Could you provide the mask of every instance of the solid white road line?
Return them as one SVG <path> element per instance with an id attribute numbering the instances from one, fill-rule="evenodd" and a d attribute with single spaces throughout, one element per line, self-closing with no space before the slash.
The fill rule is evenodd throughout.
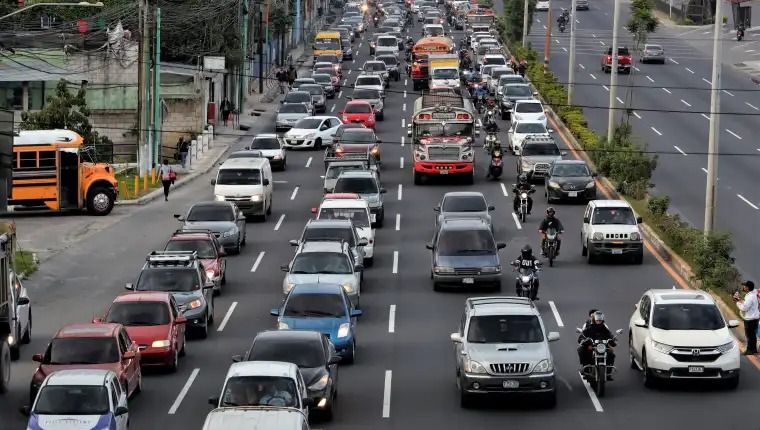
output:
<path id="1" fill-rule="evenodd" d="M 578 65 L 580 68 L 585 70 L 585 67 L 581 64 L 579 63 Z"/>
<path id="2" fill-rule="evenodd" d="M 168 414 L 172 415 L 176 413 L 183 400 L 187 394 L 198 374 L 200 369 L 196 367 L 191 373 L 187 381 L 175 400 L 168 412 Z"/>
<path id="3" fill-rule="evenodd" d="M 693 106 L 684 100 L 682 99 L 681 99 L 680 101 L 684 104 L 689 107 Z"/>
<path id="4" fill-rule="evenodd" d="M 607 91 L 609 91 L 609 88 L 605 85 L 603 85 L 603 88 Z"/>
<path id="5" fill-rule="evenodd" d="M 723 90 L 722 91 L 732 97 L 734 97 L 734 94 L 730 93 L 729 91 Z"/>
<path id="6" fill-rule="evenodd" d="M 654 127 L 650 127 L 654 132 L 661 136 L 662 136 L 662 133 L 661 133 L 656 129 Z"/>
<path id="7" fill-rule="evenodd" d="M 616 97 L 616 99 L 619 103 L 624 104 L 623 100 L 622 100 L 618 97 Z"/>
<path id="8" fill-rule="evenodd" d="M 691 73 L 693 74 L 696 73 L 687 67 L 685 67 L 686 70 Z"/>
<path id="9" fill-rule="evenodd" d="M 404 157 L 400 157 L 400 169 L 403 169 L 404 167 Z"/>
<path id="10" fill-rule="evenodd" d="M 757 107 L 747 102 L 745 102 L 745 104 L 755 110 L 760 110 L 760 108 Z"/>
<path id="11" fill-rule="evenodd" d="M 655 82 L 651 77 L 647 75 L 646 77 L 649 81 L 653 83 Z"/>
<path id="12" fill-rule="evenodd" d="M 238 303 L 239 302 L 233 302 L 224 317 L 221 323 L 217 329 L 218 332 L 222 332 L 226 326 L 234 311 Z"/>
<path id="13" fill-rule="evenodd" d="M 706 115 L 704 114 L 705 113 L 701 114 L 705 119 L 710 120 L 710 117 Z"/>
<path id="14" fill-rule="evenodd" d="M 508 194 L 507 189 L 504 183 L 500 183 L 501 188 L 504 196 L 507 197 L 508 197 Z"/>
<path id="15" fill-rule="evenodd" d="M 596 411 L 597 412 L 602 412 L 604 411 L 595 393 L 592 389 L 591 387 L 585 379 L 579 374 L 579 376 L 589 396 Z"/>
<path id="16" fill-rule="evenodd" d="M 704 78 L 702 78 L 703 81 L 710 85 L 712 85 L 711 81 L 708 80 Z"/>
<path id="17" fill-rule="evenodd" d="M 392 370 L 386 370 L 385 375 L 383 403 L 382 418 L 389 418 L 390 416 L 391 393 L 392 375 Z"/>
<path id="18" fill-rule="evenodd" d="M 674 148 L 683 155 L 687 155 L 682 149 L 677 146 L 674 145 Z"/>
<path id="19" fill-rule="evenodd" d="M 756 210 L 760 209 L 760 208 L 741 195 L 739 194 L 737 194 L 737 198 L 738 197 L 743 201 Z"/>
<path id="20" fill-rule="evenodd" d="M 638 113 L 634 112 L 633 111 L 633 115 L 639 119 L 641 119 L 641 118 Z"/>
<path id="21" fill-rule="evenodd" d="M 401 214 L 397 214 L 396 217 L 396 231 L 400 231 Z"/>
<path id="22" fill-rule="evenodd" d="M 392 272 L 393 274 L 397 274 L 398 272 L 398 251 L 394 251 L 393 258 L 393 263 Z"/>
<path id="23" fill-rule="evenodd" d="M 394 333 L 395 331 L 395 323 L 396 309 L 396 305 L 390 305 L 389 314 L 389 320 L 388 329 L 389 333 Z"/>
<path id="24" fill-rule="evenodd" d="M 669 94 L 672 94 L 668 89 L 664 88 L 662 88 L 663 90 Z"/>
<path id="25" fill-rule="evenodd" d="M 262 260 L 265 254 L 265 251 L 261 251 L 255 261 L 252 267 L 251 272 L 256 272 L 256 271 Z"/>
<path id="26" fill-rule="evenodd" d="M 313 158 L 314 157 L 309 157 L 305 165 L 306 168 L 309 168 L 312 162 Z"/>
<path id="27" fill-rule="evenodd" d="M 523 229 L 522 228 L 521 224 L 516 213 L 512 212 L 511 213 L 517 228 L 519 229 Z"/>
<path id="28" fill-rule="evenodd" d="M 282 214 L 274 227 L 274 231 L 278 231 L 285 218 L 286 214 Z"/>
<path id="29" fill-rule="evenodd" d="M 598 79 L 592 74 L 590 74 L 590 77 L 595 80 Z"/>
<path id="30" fill-rule="evenodd" d="M 402 184 L 399 184 L 398 187 L 397 197 L 399 201 L 402 200 L 403 194 L 402 188 Z"/>
<path id="31" fill-rule="evenodd" d="M 296 186 L 291 195 L 290 200 L 295 200 L 296 197 L 299 189 L 299 186 Z"/>
<path id="32" fill-rule="evenodd" d="M 727 132 L 735 137 L 740 140 L 742 140 L 742 138 L 738 135 L 729 129 L 726 129 Z"/>
<path id="33" fill-rule="evenodd" d="M 677 61 L 671 58 L 669 58 L 669 60 L 676 64 L 679 64 Z"/>
<path id="34" fill-rule="evenodd" d="M 564 325 L 555 303 L 552 301 L 548 301 L 549 305 L 557 323 L 558 327 L 564 327 Z"/>

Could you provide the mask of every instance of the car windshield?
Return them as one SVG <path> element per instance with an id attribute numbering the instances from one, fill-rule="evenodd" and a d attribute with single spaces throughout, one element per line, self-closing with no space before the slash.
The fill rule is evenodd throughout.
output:
<path id="1" fill-rule="evenodd" d="M 170 317 L 168 305 L 162 302 L 137 301 L 133 302 L 117 302 L 112 305 L 106 317 L 106 321 L 110 323 L 118 323 L 127 326 L 151 326 L 168 325 L 170 322 Z"/>
<path id="2" fill-rule="evenodd" d="M 348 103 L 345 108 L 344 113 L 370 113 L 372 112 L 370 104 L 360 103 Z"/>
<path id="3" fill-rule="evenodd" d="M 434 69 L 432 74 L 434 79 L 457 79 L 459 76 L 458 70 L 454 68 L 448 69 L 442 69 Z"/>
<path id="4" fill-rule="evenodd" d="M 646 45 L 645 48 L 645 50 L 651 50 L 658 51 L 662 51 L 663 49 L 661 46 L 657 45 Z"/>
<path id="5" fill-rule="evenodd" d="M 234 221 L 234 215 L 230 206 L 226 205 L 196 205 L 191 208 L 186 218 L 187 221 L 194 222 L 219 221 L 224 221 L 229 222 Z M 231 169 L 227 170 L 220 170 L 217 180 L 217 184 L 247 184 L 252 182 L 236 182 L 231 178 L 227 179 L 228 176 L 236 176 L 236 170 Z M 252 171 L 259 173 L 259 170 L 243 170 L 247 173 Z"/>
<path id="6" fill-rule="evenodd" d="M 473 124 L 467 123 L 452 123 L 430 122 L 431 123 L 416 124 L 416 135 L 423 138 L 428 137 L 454 137 L 459 136 L 470 137 L 473 133 Z"/>
<path id="7" fill-rule="evenodd" d="M 376 45 L 380 46 L 393 47 L 397 47 L 398 43 L 395 37 L 379 37 Z"/>
<path id="8" fill-rule="evenodd" d="M 280 376 L 232 376 L 226 382 L 220 401 L 220 407 L 268 406 L 283 407 L 298 407 L 296 385 L 292 378 Z"/>
<path id="9" fill-rule="evenodd" d="M 374 62 L 369 62 L 364 64 L 363 70 L 367 72 L 380 71 L 386 71 L 387 69 L 385 63 L 381 61 L 372 61 Z"/>
<path id="10" fill-rule="evenodd" d="M 331 240 L 342 240 L 348 243 L 351 247 L 355 246 L 353 229 L 348 227 L 330 228 L 310 227 L 305 230 L 302 240 L 308 241 Z"/>
<path id="11" fill-rule="evenodd" d="M 116 338 L 110 337 L 84 337 L 56 338 L 51 341 L 44 360 L 45 364 L 56 365 L 87 365 L 119 363 L 119 352 Z"/>
<path id="12" fill-rule="evenodd" d="M 322 208 L 319 214 L 319 219 L 340 219 L 351 220 L 357 228 L 366 228 L 370 226 L 370 221 L 366 209 L 358 208 Z"/>
<path id="13" fill-rule="evenodd" d="M 543 106 L 539 103 L 517 103 L 515 110 L 515 112 L 520 113 L 543 113 Z"/>
<path id="14" fill-rule="evenodd" d="M 507 64 L 506 59 L 500 56 L 498 57 L 489 57 L 484 59 L 484 62 L 486 62 L 490 65 L 505 65 Z M 490 48 L 490 44 L 486 45 L 485 43 L 484 46 L 489 46 Z M 505 73 L 509 73 L 508 71 L 504 71 Z M 497 75 L 491 75 L 494 76 L 499 76 Z"/>
<path id="15" fill-rule="evenodd" d="M 336 184 L 334 191 L 336 193 L 346 193 L 369 194 L 376 194 L 379 192 L 377 184 L 374 179 L 365 177 L 353 178 L 347 178 L 339 178 Z"/>
<path id="16" fill-rule="evenodd" d="M 301 129 L 317 129 L 322 124 L 323 120 L 316 118 L 305 118 L 300 120 L 295 124 L 294 128 Z"/>
<path id="17" fill-rule="evenodd" d="M 298 254 L 294 259 L 290 271 L 291 274 L 349 274 L 353 273 L 348 257 L 344 254 L 331 252 L 310 252 Z"/>
<path id="18" fill-rule="evenodd" d="M 308 114 L 308 109 L 304 104 L 300 103 L 289 103 L 281 106 L 279 113 L 299 113 Z"/>
<path id="19" fill-rule="evenodd" d="M 285 305 L 282 316 L 287 317 L 322 317 L 333 318 L 346 316 L 346 309 L 341 295 L 337 294 L 291 294 Z"/>
<path id="20" fill-rule="evenodd" d="M 467 341 L 473 343 L 538 343 L 544 341 L 543 331 L 540 323 L 537 317 L 533 315 L 487 315 L 483 316 L 474 316 L 470 319 L 467 337 Z"/>
<path id="21" fill-rule="evenodd" d="M 254 138 L 250 147 L 251 150 L 262 149 L 280 149 L 280 145 L 279 141 L 277 137 L 258 137 Z"/>
<path id="22" fill-rule="evenodd" d="M 717 306 L 710 304 L 690 304 L 683 303 L 679 304 L 661 304 L 655 305 L 652 317 L 652 327 L 663 330 L 708 330 L 712 331 L 722 329 L 725 325 L 724 320 Z"/>
<path id="23" fill-rule="evenodd" d="M 445 198 L 441 210 L 444 212 L 482 212 L 487 210 L 485 199 L 481 196 L 450 196 Z"/>
<path id="24" fill-rule="evenodd" d="M 377 60 L 384 62 L 387 66 L 397 66 L 398 62 L 396 58 L 392 56 L 379 56 L 381 57 L 377 57 Z"/>
<path id="25" fill-rule="evenodd" d="M 291 92 L 285 96 L 284 103 L 311 103 L 311 95 L 306 92 Z M 293 88 L 295 91 L 297 83 L 293 83 Z"/>
<path id="26" fill-rule="evenodd" d="M 543 124 L 539 123 L 518 123 L 515 128 L 515 133 L 520 134 L 547 134 L 547 129 Z"/>
<path id="27" fill-rule="evenodd" d="M 361 77 L 357 78 L 355 85 L 358 86 L 364 85 L 367 86 L 382 86 L 381 79 L 378 77 L 371 77 L 367 76 L 369 77 Z"/>
<path id="28" fill-rule="evenodd" d="M 491 75 L 494 79 L 497 79 L 504 75 L 512 75 L 515 73 L 511 70 L 504 69 L 500 69 L 492 72 Z"/>
<path id="29" fill-rule="evenodd" d="M 191 268 L 176 268 L 154 268 L 142 271 L 138 279 L 135 290 L 140 291 L 184 292 L 191 292 L 200 289 L 198 274 L 196 270 Z"/>
<path id="30" fill-rule="evenodd" d="M 205 259 L 213 259 L 217 258 L 215 251 L 213 242 L 209 239 L 201 239 L 197 240 L 172 240 L 168 242 L 165 248 L 165 251 L 172 251 L 197 252 L 198 258 Z"/>
<path id="31" fill-rule="evenodd" d="M 308 84 L 310 85 L 305 85 L 300 89 L 303 91 L 309 92 L 312 96 L 317 95 L 323 95 L 324 91 L 321 85 L 317 86 L 313 84 Z"/>
<path id="32" fill-rule="evenodd" d="M 442 36 L 444 33 L 443 29 L 439 27 L 430 27 L 426 29 L 427 33 L 431 36 Z M 435 22 L 439 19 L 435 19 L 431 22 Z"/>
<path id="33" fill-rule="evenodd" d="M 259 339 L 255 341 L 248 357 L 248 361 L 276 361 L 292 363 L 301 368 L 309 368 L 324 367 L 326 364 L 325 354 L 321 343 L 318 339 L 308 340 L 295 340 L 286 335 L 283 339 Z"/>
<path id="34" fill-rule="evenodd" d="M 505 90 L 505 95 L 510 96 L 527 97 L 532 96 L 532 92 L 530 87 L 526 85 L 516 85 L 512 86 L 507 86 Z M 520 107 L 527 106 L 541 106 L 536 104 L 520 104 Z M 527 112 L 526 110 L 522 112 Z"/>
<path id="35" fill-rule="evenodd" d="M 376 143 L 375 138 L 373 133 L 361 133 L 353 132 L 347 129 L 340 137 L 340 143 L 347 144 L 364 144 L 373 145 Z"/>
<path id="36" fill-rule="evenodd" d="M 556 144 L 552 144 L 530 143 L 531 144 L 524 145 L 521 150 L 521 156 L 560 156 L 561 152 Z"/>
<path id="37" fill-rule="evenodd" d="M 355 89 L 352 95 L 352 99 L 357 100 L 373 100 L 381 98 L 379 90 L 363 89 Z"/>
<path id="38" fill-rule="evenodd" d="M 72 419 L 76 416 L 90 415 L 101 416 L 108 415 L 110 411 L 109 393 L 105 386 L 47 385 L 41 389 L 34 408 L 34 414 L 39 415 L 59 415 L 68 416 L 67 419 Z"/>
<path id="39" fill-rule="evenodd" d="M 315 74 L 311 76 L 315 81 L 321 84 L 331 84 L 332 81 L 330 75 L 324 74 Z"/>
<path id="40" fill-rule="evenodd" d="M 551 175 L 557 177 L 591 177 L 588 167 L 584 164 L 555 164 L 552 171 Z"/>
<path id="41" fill-rule="evenodd" d="M 257 169 L 220 169 L 217 174 L 216 185 L 261 185 L 261 171 Z M 208 221 L 216 220 L 221 221 L 234 221 L 232 211 L 227 207 L 217 209 L 220 215 L 222 214 L 222 210 L 224 210 L 223 218 L 219 219 L 208 219 Z M 195 221 L 203 221 L 202 219 L 198 219 Z"/>
<path id="42" fill-rule="evenodd" d="M 327 171 L 325 175 L 326 179 L 337 179 L 340 174 L 345 171 L 357 171 L 366 170 L 366 166 L 358 164 L 352 164 L 350 165 L 344 165 L 330 166 Z"/>
<path id="43" fill-rule="evenodd" d="M 524 82 L 524 78 L 518 75 L 504 75 L 499 78 L 499 85 L 506 85 L 512 83 L 522 83 Z"/>
<path id="44" fill-rule="evenodd" d="M 443 230 L 440 234 L 437 245 L 437 253 L 442 256 L 463 256 L 486 255 L 495 255 L 496 251 L 495 242 L 489 230 L 482 229 L 476 230 Z"/>
<path id="45" fill-rule="evenodd" d="M 636 218 L 632 209 L 624 207 L 613 208 L 611 207 L 595 207 L 592 219 L 592 224 L 632 225 L 636 225 Z"/>
<path id="46" fill-rule="evenodd" d="M 334 38 L 316 38 L 315 41 L 315 49 L 320 50 L 335 50 L 340 49 L 340 44 L 338 39 Z"/>

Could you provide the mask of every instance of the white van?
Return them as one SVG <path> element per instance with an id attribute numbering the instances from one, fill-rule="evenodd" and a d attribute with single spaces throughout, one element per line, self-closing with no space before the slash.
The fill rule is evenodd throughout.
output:
<path id="1" fill-rule="evenodd" d="M 309 430 L 308 418 L 300 410 L 293 408 L 275 407 L 269 406 L 267 407 L 223 407 L 212 410 L 207 416 L 202 430 Z"/>
<path id="2" fill-rule="evenodd" d="M 214 185 L 214 195 L 216 201 L 227 201 L 234 202 L 245 215 L 257 216 L 265 220 L 272 210 L 273 184 L 272 170 L 269 161 L 265 158 L 235 158 L 227 160 L 219 167 L 216 178 L 211 180 L 211 184 Z"/>

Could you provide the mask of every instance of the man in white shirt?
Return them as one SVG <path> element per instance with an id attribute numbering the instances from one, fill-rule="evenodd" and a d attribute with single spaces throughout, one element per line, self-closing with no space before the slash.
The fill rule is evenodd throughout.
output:
<path id="1" fill-rule="evenodd" d="M 757 340 L 758 324 L 760 320 L 760 308 L 758 308 L 758 295 L 755 289 L 755 284 L 751 281 L 746 281 L 741 284 L 745 295 L 744 300 L 739 299 L 739 292 L 735 293 L 733 298 L 736 303 L 739 310 L 744 321 L 745 336 L 747 340 L 747 346 L 744 355 L 753 355 L 757 354 Z"/>

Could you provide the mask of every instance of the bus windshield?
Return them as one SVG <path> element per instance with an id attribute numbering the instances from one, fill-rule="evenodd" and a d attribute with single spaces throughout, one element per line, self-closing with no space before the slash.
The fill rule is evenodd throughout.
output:
<path id="1" fill-rule="evenodd" d="M 341 49 L 340 44 L 340 39 L 336 38 L 321 38 L 315 40 L 315 46 L 316 50 L 337 50 Z"/>
<path id="2" fill-rule="evenodd" d="M 415 124 L 415 134 L 418 138 L 437 137 L 472 137 L 474 128 L 472 123 L 424 123 L 424 124 Z"/>

